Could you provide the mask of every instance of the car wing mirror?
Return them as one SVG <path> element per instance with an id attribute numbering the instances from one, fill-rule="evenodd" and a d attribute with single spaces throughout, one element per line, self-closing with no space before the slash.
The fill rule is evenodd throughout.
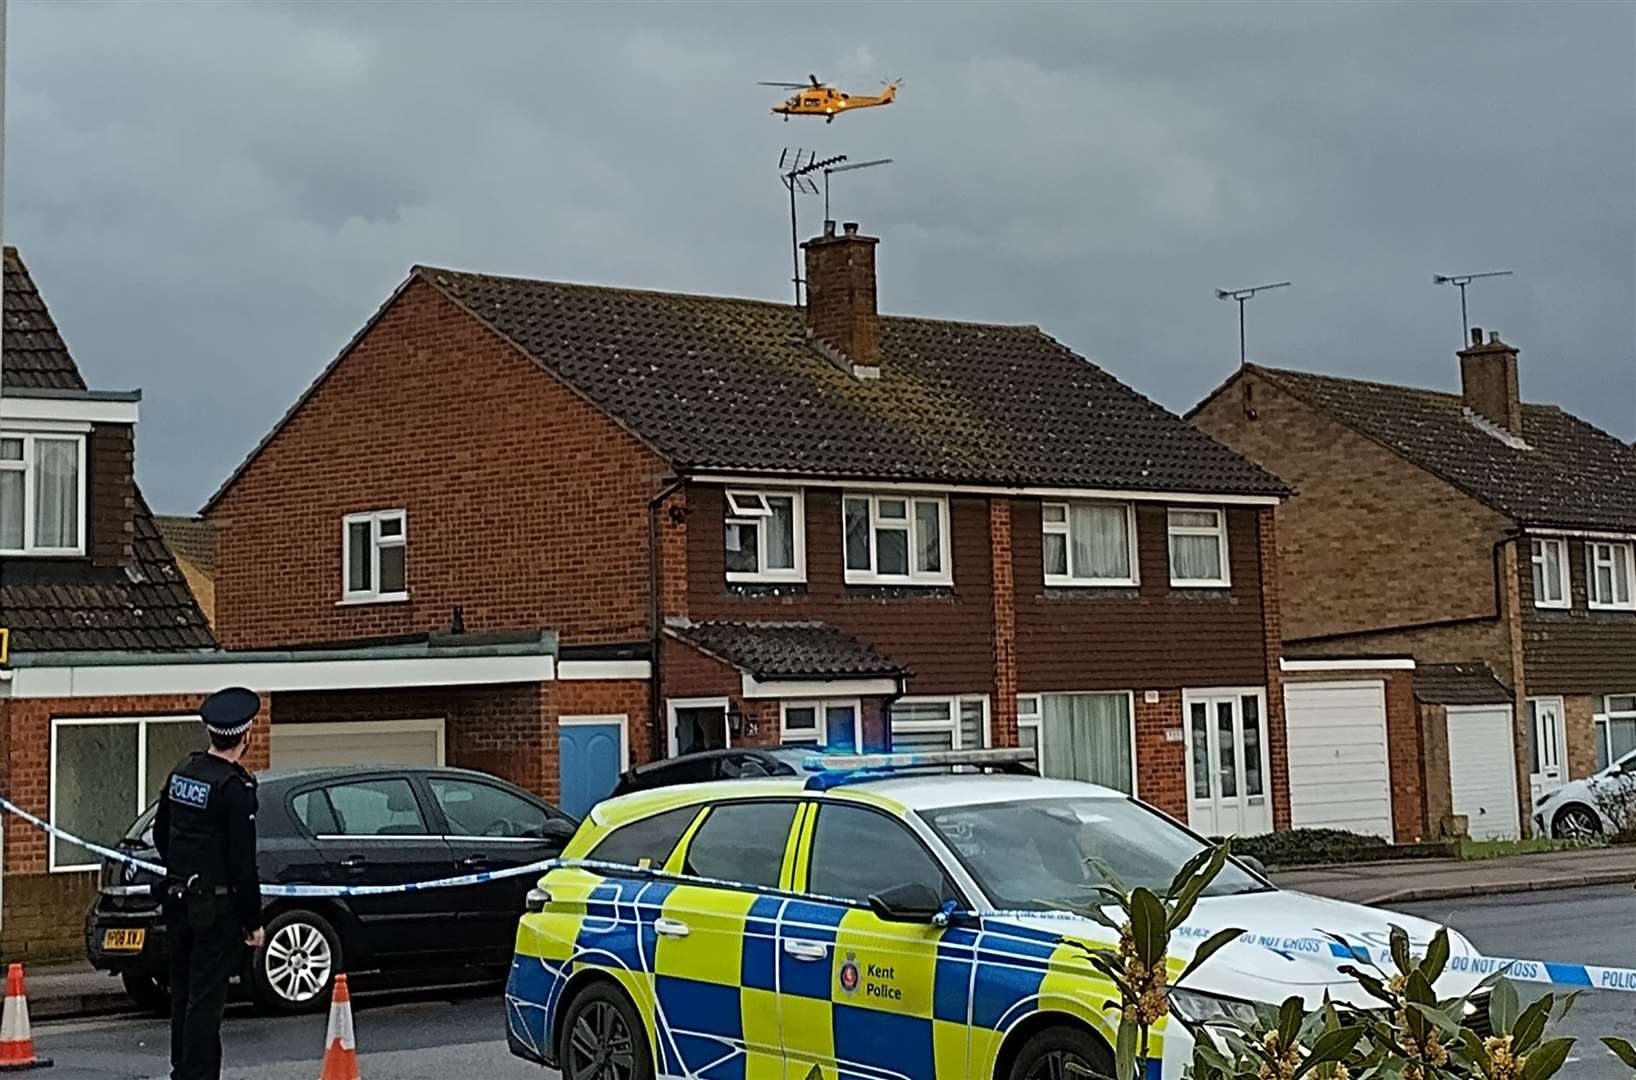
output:
<path id="1" fill-rule="evenodd" d="M 1250 855 L 1234 855 L 1236 860 L 1254 873 L 1263 878 L 1268 877 L 1268 869 L 1260 859 Z"/>
<path id="2" fill-rule="evenodd" d="M 577 824 L 568 818 L 548 818 L 542 828 L 543 839 L 565 843 L 577 832 Z"/>
<path id="3" fill-rule="evenodd" d="M 868 897 L 869 906 L 876 916 L 885 921 L 930 924 L 943 910 L 943 903 L 937 894 L 922 882 L 908 882 L 881 891 Z"/>

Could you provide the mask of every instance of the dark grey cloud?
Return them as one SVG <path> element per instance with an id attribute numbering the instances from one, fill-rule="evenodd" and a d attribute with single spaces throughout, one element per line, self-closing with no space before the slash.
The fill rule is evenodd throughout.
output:
<path id="1" fill-rule="evenodd" d="M 1252 302 L 1251 357 L 1264 362 L 1449 388 L 1457 384 L 1458 296 L 1430 284 L 1431 273 L 1512 267 L 1518 275 L 1473 288 L 1473 319 L 1522 346 L 1525 397 L 1561 404 L 1630 439 L 1636 431 L 1636 7 L 1626 3 L 989 5 L 53 4 L 12 0 L 9 40 L 7 238 L 22 247 L 93 384 L 147 390 L 138 454 L 145 489 L 161 509 L 195 508 L 416 262 L 623 285 L 785 298 L 790 274 L 785 201 L 772 166 L 786 143 L 898 163 L 836 180 L 836 212 L 881 235 L 881 306 L 888 311 L 1037 324 L 1174 409 L 1189 407 L 1236 364 L 1235 310 L 1210 290 L 1292 277 L 1297 286 Z M 826 125 L 775 120 L 758 79 L 800 78 L 810 71 L 862 90 L 891 75 L 909 78 L 900 104 Z M 803 232 L 817 229 L 819 204 L 806 202 Z"/>

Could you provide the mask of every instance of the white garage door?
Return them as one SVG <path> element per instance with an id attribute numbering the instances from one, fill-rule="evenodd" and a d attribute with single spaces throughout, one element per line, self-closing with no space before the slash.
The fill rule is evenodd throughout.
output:
<path id="1" fill-rule="evenodd" d="M 1469 835 L 1478 839 L 1508 839 L 1520 837 L 1516 760 L 1513 749 L 1512 716 L 1510 708 L 1464 708 L 1449 706 L 1447 715 L 1450 775 L 1453 813 L 1468 817 Z"/>
<path id="2" fill-rule="evenodd" d="M 1393 839 L 1384 684 L 1378 681 L 1324 683 L 1287 683 L 1285 692 L 1289 755 L 1292 823 L 1294 827 L 1335 828 Z"/>
<path id="3" fill-rule="evenodd" d="M 440 766 L 444 764 L 444 721 L 440 719 L 323 723 L 275 724 L 271 727 L 271 767 L 292 768 L 344 765 L 397 765 Z"/>

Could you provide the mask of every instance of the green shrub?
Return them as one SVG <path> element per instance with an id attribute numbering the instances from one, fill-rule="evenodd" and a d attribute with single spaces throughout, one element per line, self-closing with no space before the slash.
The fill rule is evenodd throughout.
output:
<path id="1" fill-rule="evenodd" d="M 1257 836 L 1236 838 L 1232 844 L 1234 854 L 1255 857 L 1269 867 L 1352 862 L 1367 858 L 1372 852 L 1377 858 L 1393 846 L 1380 837 L 1333 829 L 1297 829 Z"/>

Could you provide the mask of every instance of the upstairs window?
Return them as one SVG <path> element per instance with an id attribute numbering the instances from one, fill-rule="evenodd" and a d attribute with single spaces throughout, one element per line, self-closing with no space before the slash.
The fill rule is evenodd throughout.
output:
<path id="1" fill-rule="evenodd" d="M 1081 502 L 1044 502 L 1042 508 L 1044 581 L 1048 585 L 1078 586 L 1085 585 L 1137 585 L 1133 514 L 1129 504 Z"/>
<path id="2" fill-rule="evenodd" d="M 343 603 L 358 603 L 399 601 L 408 599 L 406 576 L 406 510 L 391 510 L 349 515 L 343 519 Z"/>
<path id="3" fill-rule="evenodd" d="M 947 499 L 933 496 L 876 495 L 846 495 L 843 499 L 845 579 L 848 584 L 889 584 L 952 585 L 949 552 Z"/>
<path id="4" fill-rule="evenodd" d="M 798 582 L 804 580 L 804 537 L 802 500 L 799 492 L 727 490 L 724 530 L 726 576 L 728 581 L 751 582 Z"/>
<path id="5" fill-rule="evenodd" d="M 1636 575 L 1636 568 L 1633 564 L 1633 545 L 1627 542 L 1593 541 L 1586 541 L 1588 606 L 1592 608 L 1636 609 L 1636 600 L 1633 600 L 1632 580 Z"/>
<path id="6" fill-rule="evenodd" d="M 1220 587 L 1230 585 L 1224 510 L 1187 508 L 1168 510 L 1168 535 L 1171 585 L 1183 587 Z"/>
<path id="7" fill-rule="evenodd" d="M 1566 540 L 1558 538 L 1543 538 L 1531 540 L 1531 557 L 1533 572 L 1534 603 L 1536 607 L 1566 608 L 1571 606 Z"/>
<path id="8" fill-rule="evenodd" d="M 85 440 L 81 435 L 17 433 L 0 434 L 0 555 L 83 555 L 84 513 L 83 487 Z"/>

